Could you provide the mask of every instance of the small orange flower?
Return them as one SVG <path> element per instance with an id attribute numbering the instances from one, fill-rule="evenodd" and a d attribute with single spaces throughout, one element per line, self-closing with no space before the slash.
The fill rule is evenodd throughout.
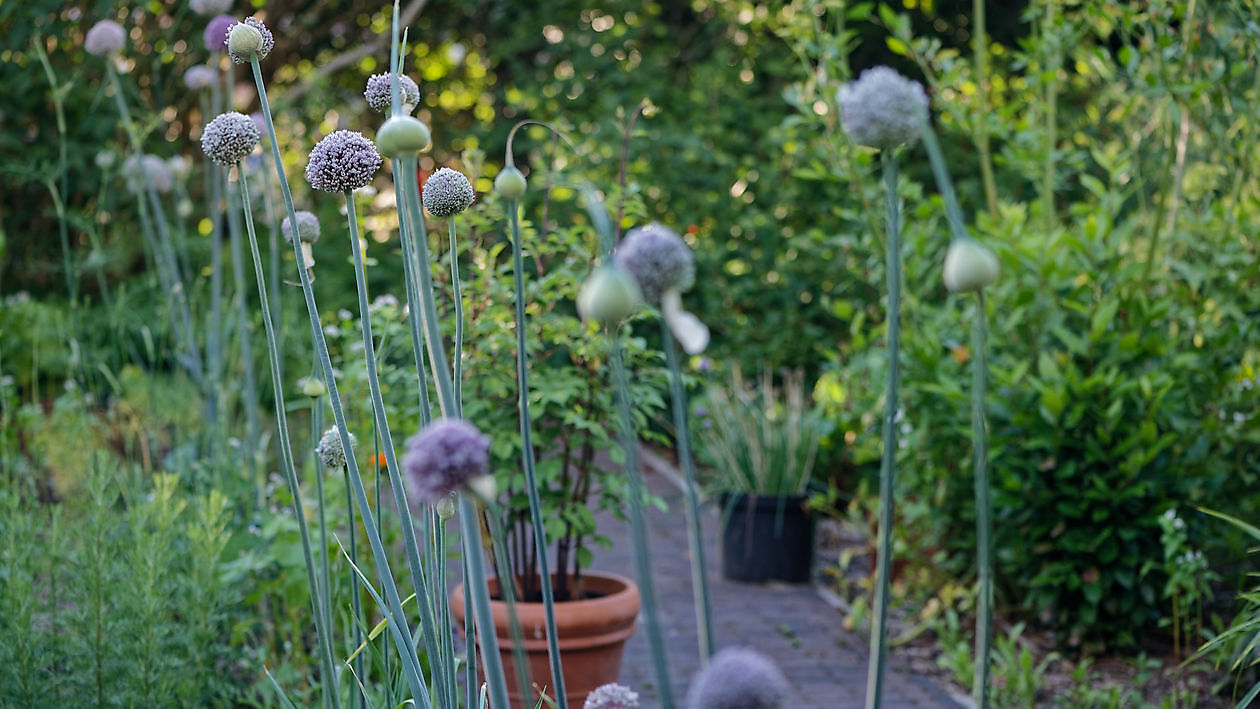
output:
<path id="1" fill-rule="evenodd" d="M 966 362 L 970 359 L 970 351 L 968 345 L 961 345 L 961 344 L 950 348 L 950 351 L 956 360 L 958 364 L 962 364 Z"/>
<path id="2" fill-rule="evenodd" d="M 376 457 L 376 464 L 378 468 L 383 468 L 387 466 L 386 455 L 383 453 L 378 453 Z"/>

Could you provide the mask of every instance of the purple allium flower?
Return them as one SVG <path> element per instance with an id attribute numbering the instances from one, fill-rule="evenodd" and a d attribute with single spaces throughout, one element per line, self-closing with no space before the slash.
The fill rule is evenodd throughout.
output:
<path id="1" fill-rule="evenodd" d="M 328 192 L 341 192 L 360 188 L 370 183 L 382 163 L 382 159 L 374 144 L 360 133 L 346 130 L 338 130 L 324 137 L 311 151 L 305 173 L 307 181 L 317 189 Z"/>
<path id="2" fill-rule="evenodd" d="M 230 28 L 238 22 L 234 17 L 225 14 L 216 16 L 209 20 L 203 32 L 203 40 L 207 50 L 213 53 L 227 51 L 226 41 Z"/>
<path id="3" fill-rule="evenodd" d="M 915 141 L 919 135 L 920 121 L 926 117 L 929 102 L 922 85 L 901 75 L 890 67 L 879 66 L 863 71 L 858 79 L 841 86 L 836 93 L 844 130 L 856 144 L 887 150 Z"/>
<path id="4" fill-rule="evenodd" d="M 338 470 L 346 466 L 347 461 L 338 428 L 334 426 L 324 432 L 316 448 L 316 453 L 325 467 Z M 349 436 L 352 447 L 357 445 L 357 438 L 351 432 Z"/>
<path id="5" fill-rule="evenodd" d="M 98 22 L 89 29 L 85 37 L 84 48 L 88 53 L 99 56 L 105 56 L 121 51 L 125 45 L 126 39 L 126 32 L 122 26 L 112 20 L 103 20 Z"/>
<path id="6" fill-rule="evenodd" d="M 630 230 L 616 251 L 615 258 L 616 263 L 630 272 L 637 280 L 646 302 L 656 305 L 660 303 L 662 294 L 668 290 L 686 291 L 693 285 L 695 276 L 695 262 L 691 250 L 677 233 L 658 223 L 653 223 Z"/>
<path id="7" fill-rule="evenodd" d="M 583 705 L 583 709 L 637 709 L 640 705 L 637 693 L 625 686 L 614 682 L 600 686 L 588 694 Z"/>
<path id="8" fill-rule="evenodd" d="M 206 88 L 212 86 L 217 77 L 216 72 L 210 67 L 203 65 L 194 65 L 187 70 L 184 75 L 184 82 L 189 89 L 194 91 Z"/>
<path id="9" fill-rule="evenodd" d="M 208 158 L 221 165 L 232 166 L 250 154 L 260 141 L 260 134 L 250 117 L 235 111 L 221 114 L 213 119 L 203 130 L 201 138 L 202 149 Z"/>
<path id="10" fill-rule="evenodd" d="M 711 660 L 708 666 L 696 675 L 688 692 L 686 705 L 687 709 L 779 709 L 784 706 L 789 690 L 788 682 L 776 665 L 762 654 L 749 648 L 734 647 L 721 650 Z"/>
<path id="11" fill-rule="evenodd" d="M 270 30 L 260 21 L 253 17 L 249 17 L 232 25 L 227 32 L 227 50 L 234 63 L 241 64 L 246 64 L 255 56 L 261 61 L 267 57 L 274 46 L 274 39 Z"/>
<path id="12" fill-rule="evenodd" d="M 196 13 L 203 16 L 208 16 L 226 13 L 232 8 L 233 0 L 190 0 L 189 4 L 192 10 Z"/>
<path id="13" fill-rule="evenodd" d="M 425 181 L 422 194 L 423 205 L 433 216 L 441 218 L 456 215 L 470 207 L 475 199 L 475 192 L 468 178 L 458 171 L 442 166 Z"/>
<path id="14" fill-rule="evenodd" d="M 473 479 L 487 474 L 490 440 L 467 420 L 446 418 L 434 421 L 408 440 L 403 466 L 411 490 L 419 501 L 425 504 L 436 504 L 445 496 L 460 488 Z"/>
<path id="15" fill-rule="evenodd" d="M 320 225 L 317 216 L 308 211 L 296 211 L 295 214 L 299 239 L 304 242 L 313 243 L 318 240 L 321 234 Z M 281 223 L 282 234 L 288 243 L 292 243 L 293 233 L 292 226 L 287 215 Z"/>
<path id="16" fill-rule="evenodd" d="M 370 107 L 381 113 L 388 113 L 391 109 L 391 94 L 392 72 L 371 75 L 368 79 L 364 93 L 365 98 Z M 412 79 L 404 74 L 399 76 L 400 101 L 403 112 L 409 114 L 420 101 L 420 92 L 418 84 Z"/>
<path id="17" fill-rule="evenodd" d="M 166 161 L 156 155 L 146 155 L 139 157 L 132 155 L 124 161 L 122 173 L 132 191 L 139 192 L 145 188 L 145 179 L 159 193 L 168 193 L 173 189 L 174 178 Z"/>

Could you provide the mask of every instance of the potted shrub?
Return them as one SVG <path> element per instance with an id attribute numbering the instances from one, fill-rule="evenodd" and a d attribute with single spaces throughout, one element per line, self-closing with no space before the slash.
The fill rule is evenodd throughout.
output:
<path id="1" fill-rule="evenodd" d="M 588 227 L 554 229 L 544 239 L 535 233 L 525 233 L 528 370 L 536 474 L 548 548 L 535 548 L 521 459 L 515 356 L 514 307 L 511 249 L 492 203 L 471 213 L 473 241 L 464 289 L 467 336 L 464 347 L 464 413 L 492 437 L 491 456 L 498 489 L 497 517 L 486 524 L 502 524 L 506 534 L 506 559 L 497 559 L 492 591 L 499 600 L 493 608 L 513 706 L 534 706 L 537 697 L 520 698 L 512 667 L 512 639 L 498 585 L 505 577 L 515 580 L 516 611 L 535 689 L 552 692 L 538 567 L 540 554 L 548 553 L 566 691 L 571 706 L 580 706 L 592 688 L 617 680 L 624 641 L 633 633 L 640 602 L 636 585 L 622 574 L 591 572 L 592 547 L 610 547 L 610 540 L 596 528 L 596 510 L 607 510 L 623 518 L 625 485 L 607 357 L 609 340 L 579 318 L 575 304 L 578 288 L 592 268 L 596 236 Z M 631 388 L 640 428 L 662 406 L 663 372 L 642 341 L 632 338 L 625 355 L 638 374 Z M 464 616 L 462 588 L 452 593 L 452 610 L 459 624 Z"/>
<path id="2" fill-rule="evenodd" d="M 808 400 L 801 371 L 784 373 L 777 388 L 772 373 L 765 369 L 760 378 L 749 384 L 735 368 L 728 385 L 710 385 L 699 429 L 702 454 L 711 471 L 710 488 L 718 493 L 722 504 L 722 570 L 727 579 L 752 582 L 779 581 L 798 583 L 809 581 L 812 565 L 815 517 L 807 505 L 807 492 L 825 420 Z"/>

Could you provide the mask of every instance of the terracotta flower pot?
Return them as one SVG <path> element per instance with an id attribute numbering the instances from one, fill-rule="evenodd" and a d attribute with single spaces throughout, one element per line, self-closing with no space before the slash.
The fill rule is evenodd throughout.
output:
<path id="1" fill-rule="evenodd" d="M 597 687 L 618 680 L 625 642 L 633 634 L 640 605 L 639 591 L 632 580 L 615 574 L 583 571 L 582 584 L 586 592 L 598 597 L 555 603 L 557 631 L 567 698 L 571 707 L 581 707 L 587 694 Z M 545 688 L 549 697 L 554 692 L 549 665 L 544 606 L 540 603 L 516 603 L 516 611 L 535 693 L 527 700 L 521 696 L 514 668 L 512 640 L 506 604 L 500 601 L 491 601 L 492 615 L 506 677 L 509 697 L 513 709 L 534 709 L 540 688 Z M 456 587 L 451 595 L 451 611 L 457 627 L 462 628 L 465 615 L 463 585 Z M 492 597 L 498 593 L 497 579 L 489 580 Z"/>

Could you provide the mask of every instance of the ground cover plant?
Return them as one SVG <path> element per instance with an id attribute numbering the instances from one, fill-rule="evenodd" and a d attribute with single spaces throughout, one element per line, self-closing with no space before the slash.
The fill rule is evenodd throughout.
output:
<path id="1" fill-rule="evenodd" d="M 1094 657 L 1159 658 L 1145 701 L 1246 703 L 1255 697 L 1253 557 L 1246 552 L 1257 508 L 1256 327 L 1255 31 L 1250 2 L 1030 3 L 1017 13 L 980 3 L 643 3 L 255 5 L 202 0 L 168 5 L 15 3 L 0 9 L 0 180 L 0 413 L 3 529 L 0 705 L 36 706 L 83 697 L 101 704 L 476 705 L 482 690 L 497 707 L 514 681 L 484 633 L 480 653 L 456 654 L 446 594 L 448 569 L 465 582 L 471 636 L 488 614 L 485 575 L 521 578 L 503 589 L 508 603 L 575 596 L 596 545 L 632 544 L 662 705 L 719 706 L 726 677 L 752 676 L 770 706 L 782 696 L 775 668 L 715 646 L 698 521 L 707 474 L 693 469 L 688 399 L 735 371 L 770 373 L 769 387 L 802 378 L 829 431 L 812 457 L 815 507 L 869 534 L 876 566 L 864 581 L 842 587 L 872 638 L 868 706 L 879 706 L 884 651 L 904 632 L 936 636 L 941 663 L 985 705 L 1138 702 L 1092 686 Z M 636 452 L 639 440 L 675 448 L 683 472 L 700 654 L 709 673 L 690 683 L 666 666 L 653 594 Z M 548 698 L 567 707 L 553 646 Z M 627 529 L 596 527 L 597 509 L 622 512 Z M 1063 662 L 1074 686 L 1051 689 L 1046 674 Z M 605 690 L 606 707 L 631 690 Z"/>

